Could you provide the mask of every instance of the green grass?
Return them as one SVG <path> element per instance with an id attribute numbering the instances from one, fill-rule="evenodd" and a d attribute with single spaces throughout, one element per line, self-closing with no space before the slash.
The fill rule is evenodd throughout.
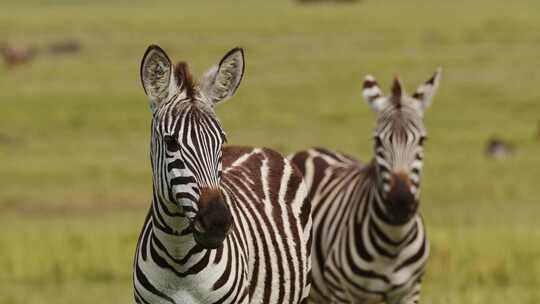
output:
<path id="1" fill-rule="evenodd" d="M 374 115 L 360 96 L 362 76 L 372 72 L 386 88 L 395 72 L 400 74 L 409 92 L 430 76 L 438 65 L 444 68 L 440 91 L 426 115 L 429 138 L 427 145 L 422 205 L 432 243 L 432 255 L 423 295 L 424 303 L 540 303 L 540 233 L 535 216 L 540 213 L 539 188 L 540 142 L 534 138 L 540 116 L 539 65 L 540 33 L 540 2 L 531 0 L 513 1 L 374 1 L 364 0 L 352 5 L 302 5 L 289 1 L 165 2 L 155 3 L 119 1 L 5 1 L 0 3 L 0 39 L 44 46 L 63 39 L 77 39 L 84 45 L 80 54 L 58 57 L 43 54 L 30 64 L 11 70 L 0 67 L 0 291 L 0 303 L 123 303 L 131 300 L 131 264 L 135 244 L 150 198 L 150 166 L 148 160 L 150 111 L 138 78 L 139 61 L 148 43 L 160 43 L 175 60 L 189 60 L 196 75 L 200 75 L 234 45 L 246 48 L 247 71 L 236 97 L 217 108 L 231 144 L 267 145 L 286 153 L 315 145 L 346 151 L 366 161 L 370 156 Z M 484 143 L 492 135 L 500 135 L 517 145 L 517 154 L 506 161 L 492 161 L 483 156 Z"/>

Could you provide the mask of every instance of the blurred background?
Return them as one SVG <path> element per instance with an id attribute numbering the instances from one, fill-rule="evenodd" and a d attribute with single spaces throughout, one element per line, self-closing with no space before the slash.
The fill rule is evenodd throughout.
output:
<path id="1" fill-rule="evenodd" d="M 429 138 L 427 145 L 421 208 L 432 244 L 432 254 L 424 284 L 423 303 L 540 303 L 540 190 L 538 184 L 540 176 L 540 2 L 535 0 L 504 1 L 374 0 L 344 1 L 175 1 L 1 0 L 0 5 L 0 48 L 3 62 L 0 66 L 0 303 L 126 303 L 132 301 L 131 276 L 134 247 L 151 199 L 151 171 L 149 162 L 150 110 L 139 80 L 139 62 L 148 44 L 159 43 L 174 60 L 188 60 L 196 76 L 218 62 L 227 50 L 239 45 L 245 48 L 247 65 L 245 77 L 235 97 L 217 108 L 230 143 L 269 146 L 285 153 L 317 145 L 346 152 L 366 161 L 372 157 L 372 135 L 375 117 L 360 95 L 364 74 L 373 73 L 385 89 L 397 72 L 410 93 L 440 66 L 444 67 L 440 89 L 425 117 Z"/>

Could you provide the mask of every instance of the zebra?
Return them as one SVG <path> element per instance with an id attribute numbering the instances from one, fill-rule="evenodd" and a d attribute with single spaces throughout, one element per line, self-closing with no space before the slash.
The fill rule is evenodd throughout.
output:
<path id="1" fill-rule="evenodd" d="M 310 287 L 308 281 L 311 259 L 311 203 L 306 200 L 307 192 L 301 173 L 285 158 L 271 149 L 234 146 L 223 146 L 227 139 L 214 111 L 214 105 L 231 97 L 235 92 L 243 76 L 245 66 L 243 49 L 235 48 L 230 51 L 197 82 L 193 80 L 186 62 L 180 62 L 173 66 L 167 54 L 158 45 L 150 45 L 143 57 L 140 72 L 144 90 L 149 100 L 152 114 L 150 155 L 153 175 L 153 188 L 152 203 L 138 240 L 135 253 L 133 278 L 135 302 L 140 304 L 155 303 L 300 303 L 308 296 Z"/>
<path id="2" fill-rule="evenodd" d="M 441 72 L 440 68 L 429 80 L 420 86 L 412 96 L 406 94 L 398 77 L 394 79 L 391 96 L 385 97 L 373 76 L 366 76 L 363 86 L 363 96 L 378 115 L 375 133 L 375 156 L 371 162 L 364 164 L 345 154 L 334 152 L 321 148 L 315 148 L 291 154 L 288 158 L 303 172 L 308 191 L 308 199 L 312 202 L 313 214 L 312 284 L 310 302 L 319 303 L 378 303 L 385 302 L 390 304 L 419 303 L 421 282 L 429 252 L 429 246 L 422 217 L 418 212 L 423 151 L 426 132 L 423 121 L 424 110 L 429 106 L 438 86 Z"/>

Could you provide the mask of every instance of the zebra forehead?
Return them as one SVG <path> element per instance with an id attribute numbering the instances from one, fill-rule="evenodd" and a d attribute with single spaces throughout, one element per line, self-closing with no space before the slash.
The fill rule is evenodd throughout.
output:
<path id="1" fill-rule="evenodd" d="M 175 108 L 172 113 L 174 117 L 170 121 L 170 127 L 174 127 L 174 132 L 179 132 L 183 124 L 195 124 L 201 126 L 206 126 L 203 128 L 210 132 L 202 132 L 205 134 L 219 134 L 219 137 L 224 141 L 226 141 L 226 134 L 223 129 L 219 120 L 210 107 L 210 109 L 203 104 L 200 105 L 196 104 L 186 104 L 184 101 L 184 105 Z"/>
<path id="2" fill-rule="evenodd" d="M 425 133 L 425 129 L 422 118 L 416 111 L 416 110 L 410 107 L 403 106 L 401 107 L 394 107 L 390 108 L 385 111 L 378 117 L 377 124 L 377 133 L 385 132 L 389 131 L 396 134 L 400 134 L 406 137 L 407 131 L 412 131 L 421 133 Z"/>
<path id="3" fill-rule="evenodd" d="M 159 111 L 160 115 L 159 118 L 167 120 L 177 120 L 187 116 L 197 119 L 210 118 L 213 120 L 217 120 L 214 110 L 204 102 L 199 102 L 195 99 L 188 101 L 180 96 L 176 95 Z"/>

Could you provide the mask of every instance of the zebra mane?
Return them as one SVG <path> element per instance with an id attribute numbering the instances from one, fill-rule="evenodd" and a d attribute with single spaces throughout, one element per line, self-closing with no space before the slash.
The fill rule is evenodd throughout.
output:
<path id="1" fill-rule="evenodd" d="M 397 109 L 400 109 L 402 105 L 402 100 L 405 94 L 404 95 L 404 90 L 402 89 L 402 85 L 398 75 L 397 74 L 394 78 L 391 90 L 392 95 L 391 96 L 391 100 L 394 105 L 395 105 Z"/>
<path id="2" fill-rule="evenodd" d="M 188 98 L 193 98 L 195 91 L 195 83 L 188 65 L 186 61 L 180 61 L 175 65 L 174 69 L 174 73 L 177 84 L 181 91 L 185 91 Z"/>
<path id="3" fill-rule="evenodd" d="M 175 100 L 171 101 L 172 103 L 172 112 L 176 115 L 191 115 L 198 120 L 203 119 L 203 117 L 207 117 L 217 121 L 219 123 L 220 123 L 219 119 L 215 113 L 211 106 L 203 102 L 200 102 L 194 99 L 187 101 L 179 101 Z"/>

